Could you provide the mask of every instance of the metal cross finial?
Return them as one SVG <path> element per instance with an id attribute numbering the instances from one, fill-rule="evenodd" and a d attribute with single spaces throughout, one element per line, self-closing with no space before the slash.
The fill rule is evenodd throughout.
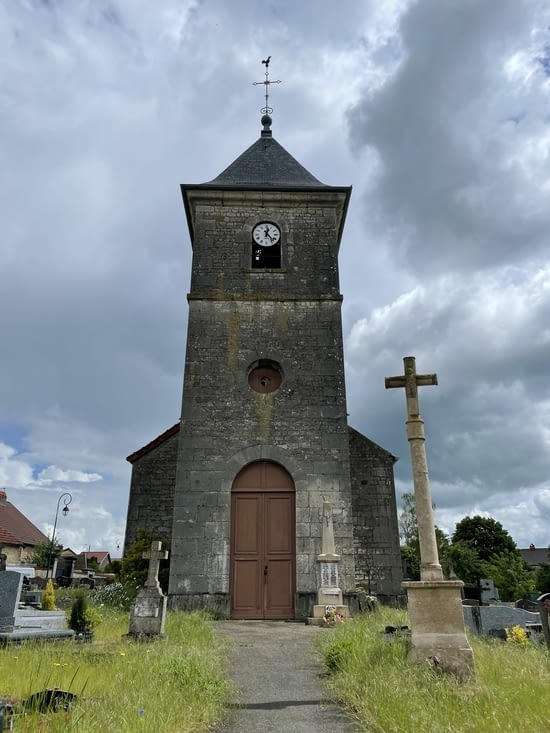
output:
<path id="1" fill-rule="evenodd" d="M 263 59 L 261 63 L 265 65 L 265 80 L 261 82 L 253 82 L 253 85 L 258 85 L 262 84 L 265 85 L 265 106 L 259 111 L 263 114 L 271 114 L 273 110 L 268 104 L 269 92 L 269 85 L 281 83 L 281 80 L 269 80 L 269 64 L 272 56 L 268 56 L 264 61 Z"/>

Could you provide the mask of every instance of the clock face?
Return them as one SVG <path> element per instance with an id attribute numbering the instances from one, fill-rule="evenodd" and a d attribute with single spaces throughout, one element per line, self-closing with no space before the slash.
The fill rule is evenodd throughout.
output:
<path id="1" fill-rule="evenodd" d="M 280 230 L 275 224 L 263 222 L 255 226 L 253 230 L 253 239 L 259 246 L 266 247 L 272 246 L 278 243 L 280 239 Z"/>

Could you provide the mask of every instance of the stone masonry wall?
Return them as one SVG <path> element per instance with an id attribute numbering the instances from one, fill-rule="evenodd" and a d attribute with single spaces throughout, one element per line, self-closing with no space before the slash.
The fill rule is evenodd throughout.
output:
<path id="1" fill-rule="evenodd" d="M 399 542 L 397 512 L 393 472 L 394 457 L 386 451 L 350 427 L 351 482 L 354 519 L 354 546 L 356 577 L 356 584 L 368 593 L 376 594 L 383 602 L 391 604 L 400 604 L 403 598 L 401 561 Z"/>
<path id="2" fill-rule="evenodd" d="M 352 522 L 341 319 L 341 298 L 338 291 L 337 246 L 339 224 L 334 193 L 310 197 L 306 194 L 264 194 L 264 206 L 257 205 L 257 193 L 240 194 L 242 201 L 201 207 L 197 203 L 183 402 L 174 515 L 170 591 L 171 606 L 186 606 L 189 596 L 229 593 L 229 563 L 231 486 L 238 471 L 252 460 L 276 460 L 292 475 L 296 489 L 296 529 L 297 593 L 314 593 L 318 585 L 316 556 L 320 551 L 322 498 L 334 502 L 336 544 L 341 555 L 342 584 L 346 590 L 354 587 Z M 282 269 L 273 271 L 251 270 L 251 231 L 257 221 L 277 222 L 282 232 Z M 248 386 L 248 370 L 262 358 L 280 363 L 284 381 L 276 392 L 260 395 Z"/>
<path id="3" fill-rule="evenodd" d="M 177 432 L 162 443 L 132 463 L 132 471 L 126 531 L 124 546 L 125 550 L 135 542 L 138 529 L 142 528 L 150 532 L 154 539 L 162 541 L 164 549 L 169 549 L 171 541 L 177 456 L 178 436 Z"/>

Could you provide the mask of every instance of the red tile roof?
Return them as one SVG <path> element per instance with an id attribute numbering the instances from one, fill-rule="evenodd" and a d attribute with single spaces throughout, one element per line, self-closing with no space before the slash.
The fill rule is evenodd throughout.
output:
<path id="1" fill-rule="evenodd" d="M 82 553 L 81 553 L 88 561 L 95 558 L 99 565 L 105 560 L 109 558 L 109 551 L 87 551 Z"/>
<path id="2" fill-rule="evenodd" d="M 13 505 L 7 498 L 5 491 L 0 491 L 0 544 L 13 545 L 35 546 L 43 543 L 48 542 L 48 537 L 44 534 Z"/>

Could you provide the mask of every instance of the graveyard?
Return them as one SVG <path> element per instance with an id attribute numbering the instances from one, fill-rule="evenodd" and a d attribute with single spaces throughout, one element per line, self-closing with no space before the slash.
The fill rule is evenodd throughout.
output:
<path id="1" fill-rule="evenodd" d="M 147 555 L 149 569 L 146 581 L 133 601 L 122 583 L 84 592 L 95 622 L 92 634 L 83 638 L 69 629 L 70 610 L 84 591 L 59 588 L 56 592 L 56 612 L 34 610 L 32 631 L 28 609 L 8 608 L 22 584 L 7 570 L 0 574 L 0 595 L 4 641 L 10 625 L 14 637 L 0 648 L 0 729 L 24 732 L 76 730 L 85 733 L 98 730 L 179 732 L 216 730 L 239 714 L 239 693 L 229 680 L 230 643 L 213 617 L 203 612 L 168 611 L 157 580 L 158 566 L 164 555 L 159 543 L 152 543 Z M 309 653 L 317 665 L 324 695 L 365 730 L 412 732 L 516 730 L 521 726 L 534 731 L 548 730 L 550 719 L 547 703 L 550 669 L 548 647 L 540 640 L 531 640 L 525 630 L 540 616 L 533 610 L 498 604 L 464 606 L 465 627 L 475 660 L 476 674 L 465 678 L 446 672 L 435 655 L 418 664 L 411 655 L 410 618 L 406 610 L 374 605 L 372 610 L 337 624 L 315 625 Z M 334 550 L 330 522 L 326 522 L 325 550 Z M 277 623 L 265 631 L 278 646 Z M 321 563 L 338 559 L 333 551 L 320 556 Z M 246 654 L 255 655 L 254 643 L 244 644 Z M 296 633 L 311 627 L 295 622 Z M 497 627 L 506 632 L 499 636 L 489 632 Z M 36 619 L 44 613 L 44 621 L 38 629 Z M 277 697 L 277 684 L 269 693 Z"/>
<path id="2" fill-rule="evenodd" d="M 201 613 L 167 612 L 164 636 L 156 640 L 130 641 L 126 638 L 131 612 L 105 606 L 99 608 L 101 619 L 90 643 L 79 644 L 70 639 L 53 643 L 32 641 L 0 648 L 0 700 L 15 705 L 38 691 L 57 687 L 75 694 L 69 710 L 48 711 L 32 710 L 14 716 L 14 731 L 22 732 L 75 730 L 83 733 L 100 730 L 135 731 L 207 731 L 228 717 L 237 698 L 226 678 L 228 645 L 216 629 L 216 623 Z M 541 646 L 516 644 L 469 635 L 476 662 L 476 679 L 460 684 L 431 665 L 412 665 L 408 659 L 409 639 L 398 634 L 389 641 L 382 632 L 389 623 L 398 626 L 410 623 L 405 611 L 383 608 L 331 629 L 319 629 L 311 655 L 318 655 L 329 676 L 324 676 L 324 691 L 369 730 L 392 731 L 436 731 L 547 730 L 550 718 L 547 704 L 550 675 L 548 652 Z M 65 590 L 60 599 L 70 597 Z"/>
<path id="3" fill-rule="evenodd" d="M 0 700 L 6 706 L 13 706 L 13 717 L 9 715 L 5 707 L 5 720 L 12 718 L 13 730 L 19 733 L 35 733 L 39 731 L 96 731 L 101 730 L 132 731 L 205 731 L 220 720 L 232 695 L 230 686 L 223 677 L 224 643 L 216 634 L 213 623 L 201 614 L 170 613 L 166 621 L 166 637 L 154 641 L 132 641 L 127 638 L 130 613 L 116 608 L 98 605 L 100 621 L 94 631 L 93 641 L 78 644 L 74 639 L 55 641 L 29 641 L 0 648 Z M 34 694 L 57 688 L 75 695 L 69 709 L 44 709 L 23 704 Z M 70 595 L 65 590 L 59 602 L 71 603 Z"/>

